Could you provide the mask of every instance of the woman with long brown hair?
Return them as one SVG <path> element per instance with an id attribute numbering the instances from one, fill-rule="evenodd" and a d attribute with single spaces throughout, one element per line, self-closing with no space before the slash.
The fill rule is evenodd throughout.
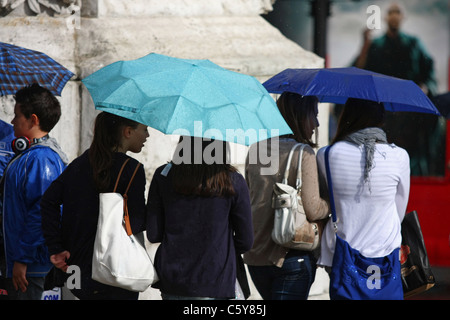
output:
<path id="1" fill-rule="evenodd" d="M 163 299 L 230 299 L 235 297 L 236 273 L 236 255 L 244 253 L 251 247 L 253 241 L 250 206 L 247 186 L 243 177 L 227 160 L 227 142 L 182 136 L 171 162 L 158 168 L 155 172 L 151 183 L 148 198 L 147 236 L 150 242 L 160 242 L 155 258 L 155 265 L 160 281 L 153 286 L 159 288 Z"/>
<path id="2" fill-rule="evenodd" d="M 328 213 L 328 203 L 320 198 L 319 183 L 314 147 L 318 145 L 312 138 L 319 125 L 317 118 L 318 112 L 318 100 L 314 97 L 303 97 L 297 93 L 284 92 L 277 100 L 277 105 L 282 115 L 294 134 L 277 138 L 273 138 L 254 144 L 250 148 L 246 163 L 246 178 L 250 191 L 255 241 L 252 249 L 244 255 L 244 261 L 247 265 L 253 281 L 262 298 L 266 300 L 306 300 L 315 277 L 316 269 L 316 257 L 312 251 L 308 251 L 292 249 L 279 245 L 272 240 L 271 236 L 274 225 L 274 210 L 271 203 L 274 184 L 282 181 L 289 154 L 293 146 L 299 143 L 306 144 L 302 156 L 301 172 L 302 186 L 300 194 L 304 210 L 309 223 L 297 232 L 308 235 L 312 235 L 308 239 L 314 238 L 316 223 L 312 223 L 327 217 Z M 261 150 L 270 152 L 270 158 L 278 160 L 278 165 L 271 173 L 265 174 L 267 166 L 262 157 L 252 157 L 252 155 L 261 154 Z M 291 186 L 295 186 L 296 176 L 298 164 L 299 148 L 293 154 L 288 182 Z"/>
<path id="3" fill-rule="evenodd" d="M 124 192 L 135 169 L 138 161 L 128 156 L 126 152 L 139 153 L 148 137 L 147 126 L 103 111 L 97 117 L 95 122 L 94 135 L 90 148 L 72 162 L 65 170 L 50 186 L 44 195 L 41 203 L 42 213 L 42 223 L 45 240 L 51 255 L 51 260 L 55 266 L 65 272 L 70 264 L 80 267 L 81 279 L 80 288 L 71 289 L 72 293 L 80 299 L 138 299 L 138 293 L 102 284 L 92 279 L 92 258 L 99 214 L 99 192 L 112 192 L 118 173 L 125 161 L 129 159 L 123 171 L 118 184 L 117 191 Z M 145 185 L 146 179 L 142 164 L 137 172 L 128 192 L 128 208 L 132 231 L 135 235 L 145 229 Z"/>
<path id="4" fill-rule="evenodd" d="M 369 258 L 385 257 L 401 246 L 401 225 L 408 203 L 410 183 L 410 165 L 408 153 L 404 149 L 389 143 L 386 134 L 383 129 L 385 111 L 383 104 L 372 101 L 349 98 L 346 103 L 338 123 L 337 133 L 331 145 L 320 149 L 317 156 L 319 171 L 326 177 L 325 155 L 326 149 L 329 148 L 329 165 L 337 219 L 337 227 L 338 235 L 363 256 Z M 336 233 L 333 223 L 328 223 L 324 230 L 319 265 L 333 268 L 333 261 L 336 244 Z M 332 271 L 345 275 L 346 270 L 339 268 Z M 401 281 L 397 281 L 397 292 L 402 293 Z M 334 296 L 330 289 L 330 297 L 334 299 L 343 298 Z M 396 273 L 400 274 L 400 264 Z"/>

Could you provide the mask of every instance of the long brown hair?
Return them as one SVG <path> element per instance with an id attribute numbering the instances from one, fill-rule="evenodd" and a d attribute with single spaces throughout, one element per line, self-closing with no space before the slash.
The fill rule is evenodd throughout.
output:
<path id="1" fill-rule="evenodd" d="M 339 119 L 336 134 L 331 144 L 344 140 L 347 135 L 360 130 L 371 127 L 382 127 L 385 119 L 385 111 L 384 104 L 373 101 L 353 98 L 349 98 L 345 104 L 343 110 Z"/>
<path id="2" fill-rule="evenodd" d="M 296 93 L 288 92 L 283 92 L 277 100 L 277 105 L 280 112 L 287 123 L 293 132 L 293 136 L 296 141 L 310 145 L 312 147 L 317 147 L 317 143 L 312 141 L 308 136 L 306 129 L 310 120 L 316 118 L 315 110 L 317 110 L 318 99 L 314 96 L 302 96 Z"/>
<path id="3" fill-rule="evenodd" d="M 234 195 L 235 193 L 230 173 L 237 171 L 233 166 L 228 163 L 227 155 L 229 151 L 229 145 L 225 142 L 185 136 L 180 136 L 179 146 L 183 146 L 177 149 L 171 168 L 172 179 L 175 191 L 184 195 L 193 195 L 209 197 L 214 196 L 223 196 L 225 197 Z M 212 153 L 210 156 L 216 160 L 212 163 L 205 158 L 205 153 L 209 149 Z M 176 161 L 175 158 L 182 158 L 182 161 Z M 201 148 L 196 148 L 196 145 L 201 146 Z M 216 147 L 212 148 L 213 142 Z M 200 150 L 202 154 L 198 154 Z M 218 152 L 222 154 L 216 154 Z"/>
<path id="4" fill-rule="evenodd" d="M 137 122 L 106 112 L 102 112 L 97 117 L 95 123 L 93 140 L 89 150 L 89 158 L 93 173 L 94 182 L 99 192 L 107 192 L 111 182 L 111 170 L 113 163 L 113 153 L 117 151 L 121 143 L 122 129 L 127 126 L 134 128 L 138 126 Z"/>

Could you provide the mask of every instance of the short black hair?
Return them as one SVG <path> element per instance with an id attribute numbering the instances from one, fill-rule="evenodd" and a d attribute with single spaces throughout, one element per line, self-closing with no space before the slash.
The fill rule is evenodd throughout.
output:
<path id="1" fill-rule="evenodd" d="M 39 119 L 40 129 L 45 132 L 49 132 L 52 130 L 59 120 L 61 115 L 61 107 L 59 102 L 53 94 L 47 89 L 35 83 L 30 86 L 28 86 L 17 91 L 14 97 L 16 101 L 20 106 L 21 111 L 28 120 L 34 113 Z"/>

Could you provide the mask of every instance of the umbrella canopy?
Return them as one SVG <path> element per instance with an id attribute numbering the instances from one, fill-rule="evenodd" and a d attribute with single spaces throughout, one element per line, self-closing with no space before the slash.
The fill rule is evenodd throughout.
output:
<path id="1" fill-rule="evenodd" d="M 44 53 L 9 44 L 0 42 L 0 96 L 14 94 L 20 89 L 28 85 L 36 83 L 50 90 L 52 94 L 60 96 L 62 90 L 67 82 L 74 74 L 70 71 Z"/>
<path id="2" fill-rule="evenodd" d="M 439 112 L 430 100 L 414 82 L 409 80 L 404 80 L 365 70 L 354 67 L 348 68 L 297 69 L 287 69 L 283 71 L 266 81 L 263 85 L 270 93 L 281 93 L 285 91 L 297 93 L 306 96 L 317 96 L 320 102 L 327 102 L 340 104 L 344 104 L 348 98 L 356 98 L 374 101 L 383 103 L 386 110 L 395 112 L 400 111 L 404 111 L 428 113 L 439 115 Z"/>
<path id="3" fill-rule="evenodd" d="M 166 134 L 174 134 L 217 139 L 246 145 L 275 136 L 293 133 L 279 112 L 274 100 L 263 86 L 253 77 L 227 70 L 207 60 L 180 59 L 152 53 L 136 60 L 115 62 L 86 77 L 83 82 L 92 96 L 96 109 L 106 111 L 145 124 Z"/>
<path id="4" fill-rule="evenodd" d="M 443 116 L 447 118 L 448 119 L 450 119 L 450 91 L 446 93 L 437 95 L 432 98 L 432 100 L 434 104 L 441 114 Z"/>

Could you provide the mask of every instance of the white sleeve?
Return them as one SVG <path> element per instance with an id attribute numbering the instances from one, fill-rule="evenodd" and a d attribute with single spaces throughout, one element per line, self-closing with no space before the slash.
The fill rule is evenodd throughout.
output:
<path id="1" fill-rule="evenodd" d="M 399 183 L 397 187 L 397 193 L 395 199 L 397 209 L 399 216 L 401 222 L 405 215 L 408 202 L 409 198 L 410 184 L 410 161 L 408 153 L 402 149 L 402 151 L 399 164 L 400 164 L 400 178 Z"/>

